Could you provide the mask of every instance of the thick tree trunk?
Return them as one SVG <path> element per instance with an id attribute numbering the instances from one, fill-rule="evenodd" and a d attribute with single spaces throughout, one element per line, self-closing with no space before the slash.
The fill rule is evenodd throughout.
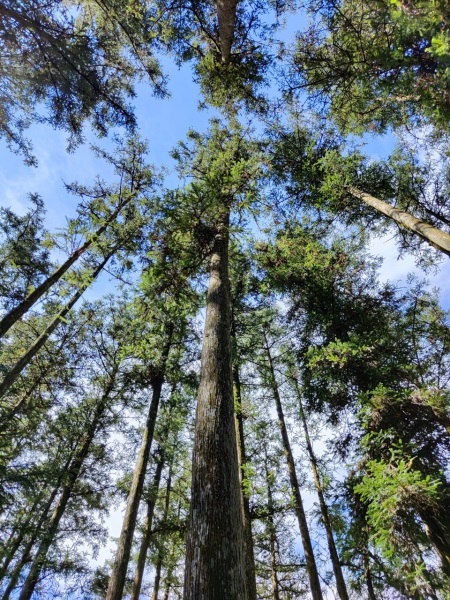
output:
<path id="1" fill-rule="evenodd" d="M 234 417 L 230 330 L 230 304 L 228 267 L 229 213 L 218 226 L 210 261 L 210 278 L 208 291 L 195 431 L 190 518 L 187 542 L 184 593 L 184 600 L 246 600 L 245 564 L 239 474 Z"/>
<path id="2" fill-rule="evenodd" d="M 231 59 L 231 50 L 233 42 L 236 17 L 236 12 L 238 0 L 217 0 L 217 12 L 219 31 L 219 38 L 222 62 L 225 64 L 229 63 Z"/>
<path id="3" fill-rule="evenodd" d="M 33 290 L 22 302 L 7 313 L 0 322 L 0 337 L 3 337 L 7 332 L 22 316 L 28 312 L 32 307 L 55 283 L 59 281 L 62 277 L 69 269 L 84 253 L 93 243 L 97 241 L 107 228 L 117 217 L 123 208 L 129 204 L 134 198 L 136 194 L 131 194 L 128 198 L 120 202 L 117 207 L 106 220 L 102 226 L 77 250 L 50 276 L 42 283 Z"/>
<path id="4" fill-rule="evenodd" d="M 233 371 L 233 377 L 235 397 L 235 408 L 236 428 L 238 459 L 240 471 L 242 506 L 243 528 L 245 548 L 245 563 L 246 579 L 248 600 L 257 600 L 257 595 L 253 537 L 252 533 L 249 498 L 244 486 L 243 481 L 244 474 L 242 470 L 243 466 L 247 463 L 245 444 L 241 398 L 241 386 L 238 368 L 234 366 Z"/>
<path id="5" fill-rule="evenodd" d="M 447 233 L 415 217 L 407 212 L 396 208 L 389 204 L 354 187 L 348 187 L 350 194 L 377 210 L 394 221 L 401 226 L 416 234 L 431 245 L 450 257 L 450 234 Z"/>
<path id="6" fill-rule="evenodd" d="M 161 478 L 162 471 L 164 466 L 164 459 L 160 454 L 160 458 L 157 463 L 152 485 L 147 504 L 147 512 L 137 563 L 133 584 L 130 597 L 130 600 L 139 600 L 146 560 L 148 549 L 151 541 L 153 516 Z"/>
<path id="7" fill-rule="evenodd" d="M 106 600 L 122 600 L 126 576 L 131 550 L 138 511 L 142 493 L 154 431 L 164 378 L 165 366 L 170 350 L 173 330 L 169 325 L 166 330 L 167 334 L 167 342 L 163 350 L 159 376 L 154 379 L 153 392 L 146 423 L 130 490 L 127 501 L 127 505 L 110 580 L 107 593 Z"/>
<path id="8" fill-rule="evenodd" d="M 321 514 L 326 532 L 328 547 L 335 577 L 338 595 L 341 600 L 348 600 L 348 594 L 334 538 L 329 515 L 328 507 L 325 500 L 323 489 L 318 469 L 318 466 L 310 438 L 309 431 L 297 382 L 295 381 L 298 396 L 300 416 L 304 432 L 307 450 L 313 474 L 316 490 L 318 495 Z"/>
<path id="9" fill-rule="evenodd" d="M 287 463 L 292 492 L 295 500 L 295 510 L 299 525 L 303 548 L 305 554 L 306 566 L 311 589 L 311 593 L 313 600 L 323 600 L 318 572 L 313 551 L 312 545 L 307 522 L 300 491 L 296 470 L 285 421 L 281 400 L 275 375 L 274 367 L 269 345 L 266 337 L 264 333 L 265 341 L 265 349 L 268 361 L 270 378 L 270 382 L 274 396 L 285 456 Z"/>
<path id="10" fill-rule="evenodd" d="M 0 337 L 4 336 L 7 332 L 22 316 L 28 312 L 32 307 L 69 269 L 84 253 L 91 245 L 97 241 L 107 228 L 117 217 L 123 208 L 129 204 L 134 198 L 136 194 L 131 194 L 126 200 L 122 201 L 106 220 L 102 226 L 77 250 L 50 276 L 41 284 L 37 287 L 17 306 L 10 311 L 0 322 Z"/>
<path id="11" fill-rule="evenodd" d="M 105 412 L 109 396 L 114 386 L 117 373 L 117 369 L 115 369 L 102 396 L 97 405 L 93 418 L 83 439 L 82 444 L 76 453 L 67 470 L 67 479 L 57 504 L 55 507 L 48 523 L 46 531 L 37 550 L 18 600 L 30 600 L 38 581 L 45 562 L 48 551 L 53 541 L 61 519 L 65 511 L 72 492 L 90 448 L 102 417 Z"/>
<path id="12" fill-rule="evenodd" d="M 51 322 L 46 329 L 33 343 L 27 351 L 6 374 L 0 386 L 0 398 L 8 392 L 20 375 L 23 370 L 29 365 L 31 361 L 47 341 L 50 336 L 55 330 L 89 286 L 101 272 L 114 252 L 110 252 L 95 270 L 87 282 L 74 294 L 70 300 Z M 13 407 L 5 417 L 5 419 L 9 420 L 18 413 L 25 403 L 23 398 L 17 405 Z"/>

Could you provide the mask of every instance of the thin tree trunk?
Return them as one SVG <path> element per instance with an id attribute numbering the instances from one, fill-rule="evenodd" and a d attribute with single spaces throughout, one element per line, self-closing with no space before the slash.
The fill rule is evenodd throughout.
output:
<path id="1" fill-rule="evenodd" d="M 0 398 L 6 394 L 18 378 L 23 370 L 29 365 L 31 361 L 47 341 L 50 336 L 55 330 L 89 286 L 93 282 L 103 269 L 115 251 L 109 253 L 91 275 L 88 282 L 82 285 L 78 291 L 74 294 L 70 300 L 51 322 L 46 329 L 33 343 L 27 351 L 6 374 L 0 386 Z M 4 418 L 8 421 L 17 414 L 26 402 L 26 397 L 23 397 L 19 403 L 14 406 Z"/>
<path id="2" fill-rule="evenodd" d="M 234 414 L 230 329 L 230 302 L 228 264 L 229 216 L 228 212 L 221 222 L 216 233 L 210 260 L 210 278 L 208 290 L 195 430 L 190 517 L 186 553 L 184 600 L 247 600 L 246 588 L 241 500 Z"/>
<path id="3" fill-rule="evenodd" d="M 365 549 L 363 552 L 364 575 L 366 582 L 368 597 L 369 600 L 377 600 L 373 584 L 372 575 L 368 554 L 368 553 Z"/>
<path id="4" fill-rule="evenodd" d="M 143 488 L 159 405 L 164 378 L 165 365 L 169 354 L 172 338 L 173 327 L 167 325 L 167 342 L 163 350 L 160 371 L 153 384 L 153 392 L 146 423 L 130 490 L 127 501 L 127 505 L 112 571 L 106 596 L 106 600 L 118 600 L 122 599 L 128 565 L 130 556 L 137 516 Z"/>
<path id="5" fill-rule="evenodd" d="M 217 12 L 219 31 L 219 38 L 222 62 L 225 64 L 229 63 L 231 59 L 231 50 L 233 42 L 236 17 L 236 12 L 238 0 L 217 0 Z"/>
<path id="6" fill-rule="evenodd" d="M 57 483 L 46 503 L 38 521 L 34 527 L 34 532 L 27 542 L 24 548 L 20 559 L 15 566 L 10 578 L 9 582 L 2 596 L 2 600 L 8 600 L 12 591 L 16 588 L 21 572 L 30 559 L 31 552 L 35 544 L 43 525 L 46 520 L 54 501 L 61 486 L 62 480 L 66 473 L 71 467 L 70 467 L 73 457 L 71 457 L 66 463 L 61 471 L 61 475 L 58 479 Z M 2 574 L 0 577 L 0 581 L 3 577 L 3 568 L 7 569 L 7 567 L 14 554 L 9 557 L 8 563 L 3 567 L 2 565 Z M 29 516 L 33 517 L 33 511 Z"/>
<path id="7" fill-rule="evenodd" d="M 159 549 L 154 583 L 152 596 L 152 600 L 157 600 L 159 592 L 163 562 L 164 557 L 161 549 Z M 162 518 L 163 523 L 167 522 L 169 512 L 170 504 L 170 498 L 172 482 L 172 464 L 169 471 L 169 476 L 167 481 L 166 490 L 166 494 L 164 507 L 163 520 Z"/>
<path id="8" fill-rule="evenodd" d="M 102 226 L 77 250 L 51 275 L 31 292 L 21 303 L 12 309 L 4 316 L 0 322 L 0 337 L 3 337 L 12 326 L 25 314 L 29 311 L 32 307 L 69 269 L 84 253 L 104 232 L 107 228 L 117 217 L 123 208 L 129 204 L 136 196 L 133 192 L 127 199 L 120 202 L 117 207 L 106 220 Z"/>
<path id="9" fill-rule="evenodd" d="M 313 600 L 323 600 L 318 572 L 313 551 L 312 545 L 307 522 L 302 500 L 293 456 L 287 430 L 278 387 L 275 376 L 275 372 L 272 358 L 266 335 L 264 333 L 265 343 L 265 349 L 269 365 L 270 381 L 276 405 L 279 425 L 281 433 L 284 451 L 287 463 L 292 492 L 295 500 L 295 510 L 297 517 L 304 551 L 305 555 L 306 565 Z"/>
<path id="10" fill-rule="evenodd" d="M 278 578 L 276 552 L 276 547 L 277 543 L 275 527 L 273 515 L 274 507 L 270 475 L 268 468 L 268 462 L 267 451 L 266 449 L 265 464 L 265 471 L 268 500 L 267 509 L 268 515 L 267 517 L 269 528 L 270 562 L 271 562 L 271 576 L 273 592 L 273 600 L 280 600 L 280 594 Z"/>
<path id="11" fill-rule="evenodd" d="M 131 591 L 130 600 L 139 600 L 146 560 L 147 554 L 151 539 L 152 533 L 152 525 L 156 501 L 160 483 L 162 471 L 164 466 L 164 459 L 161 454 L 157 463 L 152 485 L 147 504 L 147 513 L 138 557 L 132 589 Z"/>
<path id="12" fill-rule="evenodd" d="M 241 491 L 242 503 L 243 528 L 245 548 L 245 563 L 246 579 L 248 600 L 257 600 L 256 578 L 253 539 L 251 524 L 250 507 L 249 498 L 243 482 L 244 474 L 242 470 L 243 466 L 247 463 L 245 444 L 241 396 L 241 385 L 238 368 L 234 366 L 233 371 L 233 377 L 235 397 L 235 406 L 236 428 L 238 459 L 240 470 Z"/>
<path id="13" fill-rule="evenodd" d="M 84 437 L 82 445 L 75 455 L 71 463 L 67 472 L 67 481 L 64 486 L 61 495 L 49 521 L 47 528 L 35 555 L 26 579 L 19 596 L 19 600 L 30 600 L 38 581 L 45 562 L 48 551 L 53 541 L 61 519 L 64 514 L 68 502 L 85 460 L 88 455 L 91 445 L 98 428 L 101 419 L 106 409 L 108 398 L 114 386 L 117 371 L 117 367 L 113 373 L 95 411 L 94 416 Z"/>
<path id="14" fill-rule="evenodd" d="M 307 450 L 313 474 L 316 490 L 318 496 L 322 519 L 325 528 L 330 556 L 333 567 L 338 595 L 341 600 L 348 600 L 348 594 L 345 581 L 343 575 L 338 553 L 335 543 L 328 510 L 323 491 L 323 488 L 319 474 L 317 460 L 312 445 L 305 414 L 297 381 L 295 381 L 299 404 L 299 412 L 304 432 Z"/>
<path id="15" fill-rule="evenodd" d="M 386 216 L 392 219 L 398 224 L 413 232 L 426 241 L 431 245 L 450 257 L 450 234 L 443 231 L 415 217 L 407 212 L 396 208 L 389 204 L 354 187 L 349 187 L 348 190 L 351 195 L 377 210 Z"/>

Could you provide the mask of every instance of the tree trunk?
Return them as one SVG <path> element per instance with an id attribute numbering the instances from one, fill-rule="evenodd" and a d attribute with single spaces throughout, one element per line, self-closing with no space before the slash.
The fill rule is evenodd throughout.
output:
<path id="1" fill-rule="evenodd" d="M 264 333 L 265 343 L 265 348 L 269 366 L 270 382 L 274 396 L 285 456 L 287 461 L 288 469 L 292 492 L 295 500 L 295 510 L 298 521 L 304 551 L 305 555 L 306 565 L 313 600 L 323 600 L 318 572 L 313 551 L 311 540 L 296 472 L 295 465 L 287 430 L 278 387 L 275 376 L 275 372 L 272 358 L 266 335 Z"/>
<path id="2" fill-rule="evenodd" d="M 217 0 L 217 14 L 219 30 L 219 39 L 221 54 L 221 59 L 224 64 L 229 64 L 231 57 L 231 50 L 234 36 L 234 32 L 236 17 L 236 12 L 238 0 Z"/>
<path id="3" fill-rule="evenodd" d="M 348 190 L 351 195 L 377 210 L 386 216 L 392 219 L 401 226 L 416 234 L 431 245 L 450 257 L 450 234 L 443 231 L 413 216 L 407 212 L 396 208 L 391 205 L 368 194 L 354 187 L 349 187 Z"/>
<path id="4" fill-rule="evenodd" d="M 245 562 L 246 580 L 248 600 L 257 600 L 256 578 L 253 539 L 251 524 L 250 507 L 249 498 L 243 482 L 244 474 L 242 470 L 243 466 L 247 463 L 245 444 L 241 398 L 241 386 L 238 368 L 234 366 L 233 371 L 233 377 L 235 397 L 235 408 L 236 428 L 238 459 L 240 469 L 243 527 L 245 550 Z"/>
<path id="5" fill-rule="evenodd" d="M 368 600 L 377 600 L 374 589 L 369 559 L 367 550 L 364 550 L 363 553 L 364 573 L 364 577 L 365 577 L 368 595 Z"/>
<path id="6" fill-rule="evenodd" d="M 446 576 L 450 578 L 450 539 L 442 524 L 442 523 L 446 516 L 442 519 L 438 518 L 429 511 L 421 511 L 420 516 L 425 525 L 425 531 L 441 562 L 442 569 Z"/>
<path id="7" fill-rule="evenodd" d="M 135 197 L 134 192 L 126 199 L 120 202 L 117 207 L 106 220 L 102 226 L 77 250 L 50 276 L 42 283 L 33 290 L 22 302 L 7 313 L 0 322 L 0 337 L 3 337 L 12 326 L 25 314 L 29 311 L 32 307 L 68 270 L 84 253 L 104 232 L 107 228 L 117 217 L 121 210 L 131 202 Z"/>
<path id="8" fill-rule="evenodd" d="M 170 325 L 166 327 L 167 341 L 162 353 L 160 372 L 153 384 L 153 392 L 146 423 L 130 490 L 127 501 L 127 505 L 112 571 L 106 596 L 106 600 L 122 600 L 126 576 L 131 550 L 138 511 L 144 483 L 159 405 L 164 378 L 165 365 L 169 354 L 172 338 L 173 329 Z"/>
<path id="9" fill-rule="evenodd" d="M 0 386 L 0 398 L 5 395 L 12 386 L 23 371 L 47 341 L 50 336 L 55 330 L 89 286 L 101 272 L 115 251 L 109 253 L 91 275 L 88 282 L 82 285 L 78 291 L 74 294 L 70 300 L 51 322 L 46 329 L 33 343 L 27 351 L 6 374 Z M 15 406 L 14 406 L 4 418 L 8 420 L 17 414 L 25 403 L 26 399 L 24 398 Z"/>
<path id="10" fill-rule="evenodd" d="M 151 539 L 152 533 L 152 525 L 156 501 L 160 483 L 162 471 L 164 466 L 164 459 L 161 455 L 159 460 L 158 460 L 147 504 L 147 513 L 138 558 L 133 584 L 130 597 L 130 600 L 139 600 L 146 560 L 147 554 Z"/>
<path id="11" fill-rule="evenodd" d="M 187 542 L 184 593 L 184 600 L 247 600 L 246 590 L 241 500 L 234 414 L 230 329 L 230 303 L 228 265 L 229 212 L 221 221 L 215 236 L 213 249 L 210 258 L 210 278 L 208 290 L 195 430 L 190 518 Z"/>
<path id="12" fill-rule="evenodd" d="M 43 525 L 47 518 L 48 514 L 60 488 L 63 477 L 70 468 L 73 457 L 71 457 L 64 466 L 58 479 L 57 483 L 52 492 L 45 505 L 37 523 L 34 527 L 34 531 L 23 549 L 21 557 L 16 564 L 12 573 L 8 584 L 2 596 L 1 600 L 8 600 L 12 591 L 16 588 L 18 580 L 23 569 L 30 559 L 31 552 L 35 544 Z M 0 580 L 4 577 L 3 568 L 5 571 L 14 555 L 15 551 L 8 556 L 9 560 L 6 564 L 2 566 L 2 574 Z M 21 537 L 19 544 L 25 536 L 26 532 Z M 32 511 L 29 516 L 34 516 Z M 17 550 L 18 546 L 17 544 L 14 549 Z"/>
<path id="13" fill-rule="evenodd" d="M 160 584 L 161 578 L 161 573 L 163 564 L 164 556 L 161 547 L 158 552 L 158 557 L 156 566 L 156 570 L 154 584 L 152 596 L 152 600 L 157 600 L 158 598 Z M 164 510 L 162 522 L 165 523 L 167 522 L 169 512 L 170 504 L 170 498 L 172 482 L 172 464 L 169 471 L 169 476 L 167 481 L 165 502 L 164 506 Z"/>
<path id="14" fill-rule="evenodd" d="M 269 529 L 270 561 L 271 563 L 271 576 L 273 592 L 273 600 L 280 600 L 280 594 L 277 568 L 276 547 L 277 543 L 275 527 L 273 515 L 274 507 L 270 474 L 268 468 L 268 462 L 267 451 L 266 449 L 265 464 L 265 470 L 268 501 L 267 508 L 268 515 L 267 517 Z"/>
<path id="15" fill-rule="evenodd" d="M 338 553 L 335 543 L 329 515 L 328 507 L 326 503 L 320 478 L 316 457 L 314 453 L 309 433 L 307 422 L 302 403 L 300 391 L 298 387 L 297 381 L 295 381 L 300 409 L 299 412 L 304 432 L 307 450 L 309 457 L 316 489 L 318 495 L 321 514 L 326 532 L 328 546 L 336 582 L 337 591 L 340 599 L 345 600 L 349 599 L 345 581 L 343 575 Z"/>
<path id="16" fill-rule="evenodd" d="M 19 596 L 19 600 L 30 600 L 40 576 L 49 549 L 52 543 L 63 515 L 84 462 L 88 454 L 101 419 L 106 409 L 108 398 L 114 386 L 117 370 L 115 369 L 101 398 L 96 408 L 93 418 L 85 435 L 81 446 L 75 455 L 73 460 L 70 464 L 67 474 L 67 481 L 64 486 L 61 495 L 49 521 L 47 528 L 35 555 L 26 579 Z"/>

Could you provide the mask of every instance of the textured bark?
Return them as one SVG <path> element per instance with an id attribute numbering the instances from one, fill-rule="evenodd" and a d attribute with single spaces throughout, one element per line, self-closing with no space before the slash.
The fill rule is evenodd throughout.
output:
<path id="1" fill-rule="evenodd" d="M 222 62 L 225 64 L 229 63 L 231 59 L 231 50 L 233 42 L 236 17 L 236 11 L 238 0 L 217 0 L 217 12 L 219 31 L 219 38 Z"/>
<path id="2" fill-rule="evenodd" d="M 345 581 L 343 575 L 338 553 L 335 543 L 329 515 L 328 507 L 326 503 L 324 495 L 316 458 L 312 445 L 308 427 L 299 389 L 296 382 L 300 412 L 300 416 L 304 432 L 307 450 L 313 474 L 316 490 L 318 495 L 321 514 L 326 533 L 328 546 L 336 582 L 337 591 L 340 599 L 345 600 L 349 598 Z"/>
<path id="3" fill-rule="evenodd" d="M 265 349 L 268 361 L 270 378 L 270 382 L 274 396 L 283 445 L 284 452 L 287 463 L 292 492 L 295 502 L 295 510 L 299 525 L 303 548 L 305 554 L 306 566 L 311 589 L 311 593 L 313 600 L 323 600 L 318 572 L 313 551 L 312 545 L 307 522 L 300 491 L 296 470 L 285 421 L 281 400 L 275 375 L 274 367 L 269 345 L 265 336 Z"/>
<path id="4" fill-rule="evenodd" d="M 58 282 L 69 269 L 84 253 L 104 232 L 107 228 L 117 217 L 122 209 L 130 203 L 134 198 L 134 194 L 120 203 L 117 207 L 106 220 L 102 226 L 77 250 L 50 276 L 30 293 L 22 302 L 7 313 L 0 322 L 0 337 L 4 336 L 11 327 L 38 302 L 43 295 L 57 282 Z"/>
<path id="5" fill-rule="evenodd" d="M 107 593 L 106 600 L 122 600 L 123 593 L 136 523 L 149 457 L 159 405 L 164 378 L 165 365 L 170 351 L 172 332 L 172 327 L 167 328 L 167 342 L 163 350 L 160 368 L 160 375 L 154 379 L 153 392 L 142 440 L 127 501 L 127 505 L 109 584 Z"/>
<path id="6" fill-rule="evenodd" d="M 234 418 L 230 331 L 230 307 L 228 261 L 228 227 L 229 215 L 227 214 L 218 227 L 210 260 L 210 278 L 208 290 L 195 430 L 190 518 L 187 542 L 184 593 L 184 600 L 247 600 L 246 592 L 241 499 Z"/>
<path id="7" fill-rule="evenodd" d="M 164 460 L 161 456 L 157 464 L 154 476 L 151 490 L 147 504 L 147 512 L 142 539 L 141 541 L 135 574 L 131 591 L 130 600 L 139 600 L 146 560 L 147 554 L 151 539 L 152 533 L 152 525 L 155 506 L 161 478 L 162 471 L 164 466 Z"/>
<path id="8" fill-rule="evenodd" d="M 243 484 L 243 477 L 242 466 L 247 463 L 247 458 L 246 454 L 242 411 L 241 406 L 241 386 L 238 368 L 234 366 L 233 371 L 233 378 L 235 397 L 236 430 L 237 441 L 238 461 L 240 466 L 243 528 L 245 549 L 245 562 L 246 580 L 248 600 L 257 600 L 256 578 L 254 552 L 253 538 L 251 525 L 250 506 L 249 499 Z"/>
<path id="9" fill-rule="evenodd" d="M 46 329 L 33 343 L 27 351 L 6 374 L 0 386 L 0 398 L 8 392 L 23 371 L 47 341 L 50 336 L 55 330 L 89 286 L 96 278 L 103 269 L 113 253 L 109 253 L 92 274 L 88 282 L 81 286 L 79 290 L 74 294 L 70 300 L 51 322 Z M 10 410 L 5 419 L 9 420 L 18 413 L 25 403 L 23 398 L 17 405 Z"/>
<path id="10" fill-rule="evenodd" d="M 450 257 L 450 234 L 447 233 L 417 218 L 407 212 L 396 208 L 391 205 L 368 194 L 354 187 L 348 187 L 350 194 L 392 219 L 401 226 L 416 234 L 431 245 Z"/>
<path id="11" fill-rule="evenodd" d="M 85 434 L 80 447 L 77 451 L 67 470 L 67 479 L 63 487 L 62 492 L 49 520 L 45 533 L 37 550 L 20 594 L 19 600 L 30 600 L 36 586 L 45 563 L 46 557 L 49 549 L 53 541 L 62 517 L 63 516 L 85 460 L 88 455 L 92 442 L 96 433 L 102 417 L 105 412 L 109 396 L 114 386 L 117 373 L 117 369 L 115 369 L 101 398 L 98 403 L 93 417 Z"/>

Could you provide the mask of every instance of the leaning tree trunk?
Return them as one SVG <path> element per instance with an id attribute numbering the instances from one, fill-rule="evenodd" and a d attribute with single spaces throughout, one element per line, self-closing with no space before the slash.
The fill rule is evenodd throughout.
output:
<path id="1" fill-rule="evenodd" d="M 396 208 L 389 204 L 354 187 L 349 187 L 348 190 L 352 196 L 362 201 L 393 220 L 399 225 L 416 234 L 431 245 L 450 257 L 450 234 L 443 231 L 417 218 L 405 211 Z"/>
<path id="2" fill-rule="evenodd" d="M 155 377 L 153 385 L 153 392 L 146 423 L 128 498 L 126 510 L 119 539 L 114 563 L 107 591 L 106 600 L 122 600 L 123 593 L 136 523 L 149 457 L 164 379 L 165 366 L 170 351 L 173 329 L 169 324 L 166 329 L 167 341 L 163 350 L 160 367 L 160 373 Z"/>
<path id="3" fill-rule="evenodd" d="M 234 416 L 230 328 L 230 300 L 228 267 L 229 217 L 228 212 L 218 226 L 210 259 L 210 278 L 208 290 L 195 430 L 190 517 L 186 553 L 184 600 L 247 600 L 246 590 L 241 499 Z"/>
<path id="4" fill-rule="evenodd" d="M 257 600 L 257 595 L 255 565 L 253 538 L 251 525 L 250 504 L 247 490 L 245 489 L 243 468 L 247 461 L 245 445 L 241 393 L 241 383 L 237 366 L 233 368 L 233 377 L 235 397 L 235 405 L 236 427 L 238 458 L 240 468 L 242 507 L 243 528 L 245 548 L 245 563 L 246 579 L 248 600 Z"/>
<path id="5" fill-rule="evenodd" d="M 152 600 L 158 600 L 158 596 L 160 587 L 161 579 L 161 575 L 164 558 L 164 554 L 162 549 L 160 546 L 158 553 L 154 583 L 152 596 Z M 171 462 L 166 488 L 166 492 L 162 522 L 163 524 L 167 523 L 169 513 L 170 503 L 170 499 L 172 488 L 172 464 Z"/>
<path id="6" fill-rule="evenodd" d="M 30 600 L 38 581 L 45 562 L 48 551 L 53 541 L 80 473 L 85 460 L 88 455 L 91 445 L 101 420 L 106 410 L 109 396 L 113 389 L 117 373 L 117 367 L 113 372 L 106 388 L 101 398 L 98 403 L 92 420 L 86 433 L 83 437 L 83 443 L 75 455 L 67 471 L 67 481 L 64 486 L 62 492 L 50 518 L 47 528 L 35 555 L 18 600 Z"/>
<path id="7" fill-rule="evenodd" d="M 298 521 L 305 557 L 307 571 L 311 589 L 311 593 L 313 600 L 323 600 L 318 572 L 314 555 L 310 536 L 296 471 L 295 464 L 289 439 L 279 392 L 272 358 L 268 342 L 265 333 L 265 349 L 268 361 L 269 369 L 269 378 L 275 402 L 282 439 L 284 452 L 287 463 L 292 492 L 295 502 L 295 510 Z"/>
<path id="8" fill-rule="evenodd" d="M 104 232 L 107 228 L 117 217 L 121 210 L 131 202 L 134 198 L 136 194 L 131 194 L 126 200 L 122 201 L 106 220 L 102 226 L 77 250 L 50 276 L 42 283 L 33 290 L 22 302 L 7 313 L 0 322 L 0 337 L 4 336 L 11 327 L 25 314 L 30 310 L 33 306 L 54 284 L 58 282 L 69 269 L 84 253 Z"/>
<path id="9" fill-rule="evenodd" d="M 153 518 L 162 472 L 164 465 L 164 459 L 160 451 L 160 457 L 157 463 L 152 485 L 147 503 L 147 513 L 141 542 L 138 557 L 130 598 L 130 600 L 139 600 L 146 560 L 147 554 L 151 539 Z"/>
<path id="10" fill-rule="evenodd" d="M 44 506 L 38 521 L 33 527 L 34 531 L 27 541 L 22 551 L 21 556 L 14 567 L 13 571 L 10 576 L 8 584 L 0 600 L 8 600 L 12 591 L 15 589 L 21 573 L 26 564 L 30 562 L 30 555 L 38 537 L 42 527 L 46 520 L 55 499 L 61 486 L 63 477 L 70 468 L 73 457 L 73 455 L 63 467 L 57 482 Z M 8 563 L 2 566 L 2 575 L 0 575 L 0 580 L 4 577 L 3 568 L 7 568 L 14 554 L 8 556 Z M 29 516 L 34 516 L 32 511 Z M 26 533 L 21 540 L 25 537 Z"/>
<path id="11" fill-rule="evenodd" d="M 338 595 L 341 600 L 348 600 L 348 594 L 334 538 L 327 504 L 326 503 L 318 468 L 317 460 L 313 449 L 305 414 L 297 381 L 295 381 L 298 396 L 300 417 L 304 432 L 307 451 L 309 457 L 317 494 L 318 495 L 321 514 L 326 533 L 329 551 L 335 577 Z"/>
<path id="12" fill-rule="evenodd" d="M 50 336 L 64 319 L 89 286 L 97 277 L 113 254 L 114 251 L 108 254 L 91 275 L 88 282 L 82 285 L 78 291 L 74 294 L 70 300 L 54 318 L 43 333 L 36 339 L 27 351 L 6 374 L 0 386 L 0 398 L 6 394 L 13 385 L 23 371 L 47 341 Z M 12 408 L 4 418 L 9 420 L 18 413 L 26 402 L 26 398 L 24 398 Z"/>

